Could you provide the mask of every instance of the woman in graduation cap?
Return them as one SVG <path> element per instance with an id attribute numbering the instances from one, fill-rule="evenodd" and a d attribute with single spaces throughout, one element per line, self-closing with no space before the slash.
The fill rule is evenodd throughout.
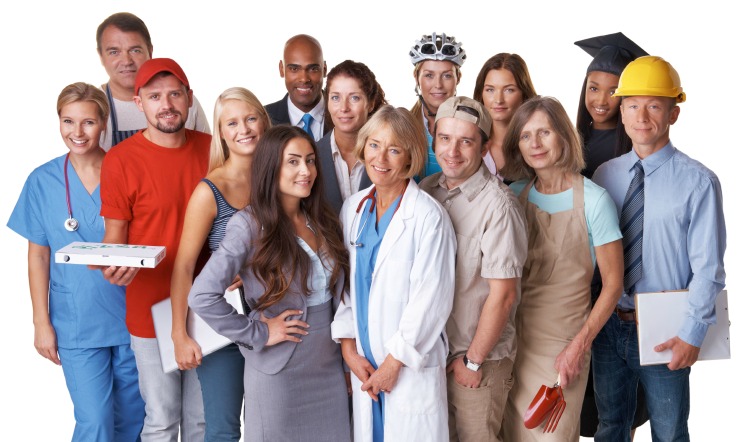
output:
<path id="1" fill-rule="evenodd" d="M 618 85 L 620 75 L 628 63 L 641 56 L 649 54 L 622 33 L 619 32 L 578 41 L 574 43 L 594 58 L 587 69 L 580 96 L 576 125 L 577 129 L 581 134 L 584 145 L 584 157 L 586 165 L 581 174 L 590 179 L 597 167 L 607 161 L 630 151 L 632 147 L 632 142 L 625 132 L 620 113 L 620 97 L 614 97 L 613 94 Z M 589 373 L 589 378 L 581 414 L 581 436 L 594 437 L 598 423 L 598 412 L 596 407 L 593 386 L 593 373 L 594 368 Z M 648 415 L 644 400 L 644 393 L 641 386 L 638 390 L 638 404 L 632 432 L 634 438 L 634 430 L 648 420 Z M 602 287 L 600 275 L 597 268 L 591 284 L 592 299 L 597 299 Z"/>

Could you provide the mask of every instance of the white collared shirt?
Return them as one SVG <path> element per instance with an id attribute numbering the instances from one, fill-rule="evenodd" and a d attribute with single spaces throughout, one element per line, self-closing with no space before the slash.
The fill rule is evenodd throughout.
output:
<path id="1" fill-rule="evenodd" d="M 353 168 L 349 173 L 347 162 L 343 159 L 339 149 L 335 140 L 335 133 L 333 129 L 330 135 L 331 148 L 333 161 L 340 190 L 343 201 L 360 189 L 360 184 L 364 169 L 364 164 L 357 160 Z"/>
<path id="2" fill-rule="evenodd" d="M 310 127 L 316 141 L 319 141 L 323 134 L 325 114 L 325 100 L 322 94 L 320 96 L 320 101 L 308 112 L 313 118 Z M 303 128 L 303 124 L 302 119 L 305 113 L 295 106 L 289 97 L 288 100 L 288 111 L 291 125 Z"/>

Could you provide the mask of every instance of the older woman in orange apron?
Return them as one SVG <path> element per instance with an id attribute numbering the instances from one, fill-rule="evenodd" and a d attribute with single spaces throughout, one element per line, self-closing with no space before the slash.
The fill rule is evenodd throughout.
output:
<path id="1" fill-rule="evenodd" d="M 579 440 L 579 417 L 588 374 L 591 343 L 612 312 L 622 290 L 623 268 L 622 246 L 616 207 L 605 191 L 579 174 L 584 165 L 581 142 L 561 104 L 552 97 L 536 97 L 523 104 L 513 118 L 503 147 L 506 163 L 502 175 L 518 180 L 510 187 L 518 194 L 526 213 L 529 231 L 528 256 L 522 279 L 522 297 L 517 312 L 518 349 L 514 367 L 514 383 L 504 415 L 503 432 L 504 440 L 523 441 L 551 440 L 570 441 Z M 530 430 L 523 425 L 525 412 L 542 385 L 552 386 L 558 379 L 563 390 L 566 406 L 554 432 L 544 433 L 545 424 Z M 590 283 L 595 264 L 599 265 L 604 286 L 601 296 L 591 308 Z"/>

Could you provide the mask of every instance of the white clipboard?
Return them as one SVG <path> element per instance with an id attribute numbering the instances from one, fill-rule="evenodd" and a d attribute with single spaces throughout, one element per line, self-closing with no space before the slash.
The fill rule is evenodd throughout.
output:
<path id="1" fill-rule="evenodd" d="M 174 344 L 171 337 L 172 321 L 171 298 L 167 298 L 155 304 L 151 308 L 163 371 L 168 373 L 178 369 L 174 351 Z M 200 317 L 189 309 L 187 320 L 187 331 L 190 337 L 200 345 L 203 357 L 230 344 L 232 341 L 216 332 Z M 226 301 L 234 307 L 239 313 L 244 314 L 244 306 L 239 289 L 232 291 L 226 291 L 224 295 Z"/>
<path id="2" fill-rule="evenodd" d="M 688 290 L 639 293 L 635 295 L 636 316 L 638 325 L 638 334 L 640 361 L 641 366 L 670 363 L 672 356 L 672 351 L 655 352 L 654 347 L 676 336 L 685 318 L 688 306 Z M 716 316 L 717 322 L 709 327 L 701 347 L 698 360 L 718 360 L 731 358 L 730 348 L 729 329 L 730 324 L 728 312 L 727 290 L 723 290 L 716 296 Z"/>

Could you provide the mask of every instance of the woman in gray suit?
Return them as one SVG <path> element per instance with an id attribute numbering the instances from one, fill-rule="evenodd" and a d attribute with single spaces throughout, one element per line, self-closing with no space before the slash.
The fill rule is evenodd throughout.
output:
<path id="1" fill-rule="evenodd" d="M 384 92 L 373 73 L 365 64 L 351 60 L 345 60 L 331 69 L 327 76 L 326 88 L 327 94 L 327 109 L 334 124 L 333 130 L 318 141 L 317 146 L 323 173 L 327 202 L 339 213 L 344 200 L 353 194 L 370 186 L 371 184 L 363 164 L 354 154 L 358 133 L 370 117 L 382 106 L 386 103 Z"/>
<path id="2" fill-rule="evenodd" d="M 189 306 L 216 331 L 237 343 L 246 360 L 244 375 L 245 397 L 245 432 L 247 440 L 302 440 L 349 441 L 348 395 L 339 346 L 331 339 L 330 325 L 342 295 L 348 272 L 348 254 L 344 246 L 339 222 L 333 210 L 325 203 L 314 142 L 303 130 L 290 126 L 276 126 L 266 131 L 258 143 L 253 162 L 250 206 L 232 216 L 220 245 L 195 281 L 189 295 Z M 242 279 L 247 302 L 253 311 L 249 316 L 238 314 L 222 295 L 237 273 Z"/>

